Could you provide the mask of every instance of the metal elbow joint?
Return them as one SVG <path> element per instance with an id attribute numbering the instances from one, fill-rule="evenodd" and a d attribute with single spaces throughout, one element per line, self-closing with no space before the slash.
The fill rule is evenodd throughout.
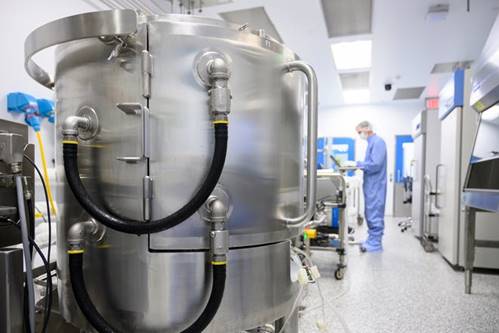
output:
<path id="1" fill-rule="evenodd" d="M 62 128 L 62 132 L 63 136 L 68 137 L 74 137 L 74 138 L 78 137 L 79 131 L 81 129 L 86 130 L 90 130 L 92 126 L 92 122 L 89 118 L 82 116 L 69 116 L 63 121 Z"/>
<path id="2" fill-rule="evenodd" d="M 105 235 L 105 228 L 95 220 L 91 219 L 86 221 L 78 222 L 72 225 L 68 231 L 67 240 L 69 247 L 69 251 L 83 251 L 85 247 L 85 242 L 90 242 L 97 243 L 103 240 Z"/>
<path id="3" fill-rule="evenodd" d="M 227 254 L 229 250 L 229 236 L 228 232 L 225 228 L 225 222 L 227 218 L 228 208 L 224 203 L 224 202 L 216 197 L 210 197 L 206 203 L 207 209 L 210 215 L 208 222 L 211 224 L 210 237 L 210 247 L 212 258 L 212 262 L 217 263 L 225 263 L 227 259 Z"/>

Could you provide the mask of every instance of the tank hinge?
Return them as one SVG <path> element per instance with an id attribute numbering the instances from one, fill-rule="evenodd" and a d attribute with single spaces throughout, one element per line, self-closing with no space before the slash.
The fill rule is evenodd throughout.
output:
<path id="1" fill-rule="evenodd" d="M 149 176 L 144 176 L 143 181 L 143 218 L 146 222 L 151 220 L 152 208 L 153 186 L 153 181 L 151 177 Z"/>
<path id="2" fill-rule="evenodd" d="M 151 87 L 152 65 L 152 55 L 147 50 L 143 50 L 141 55 L 142 59 L 142 90 L 143 90 L 142 94 L 144 98 L 149 98 L 151 95 Z"/>

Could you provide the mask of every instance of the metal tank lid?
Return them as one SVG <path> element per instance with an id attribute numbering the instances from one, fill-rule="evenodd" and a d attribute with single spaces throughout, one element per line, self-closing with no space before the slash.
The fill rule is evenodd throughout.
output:
<path id="1" fill-rule="evenodd" d="M 190 34 L 194 35 L 199 34 L 208 34 L 216 37 L 227 38 L 265 48 L 289 58 L 288 61 L 300 59 L 295 53 L 286 46 L 265 33 L 263 29 L 252 30 L 248 24 L 241 25 L 214 18 L 192 15 L 174 14 L 150 15 L 139 14 L 139 22 L 147 23 L 158 22 L 185 23 L 185 30 L 179 31 L 183 34 Z M 199 28 L 193 29 L 194 26 Z"/>

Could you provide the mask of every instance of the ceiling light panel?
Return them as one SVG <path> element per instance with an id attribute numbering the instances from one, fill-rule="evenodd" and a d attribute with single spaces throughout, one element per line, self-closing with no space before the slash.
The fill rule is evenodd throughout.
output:
<path id="1" fill-rule="evenodd" d="M 328 31 L 329 38 L 334 38 L 354 35 L 369 34 L 372 32 L 372 8 L 373 10 L 372 0 L 322 0 L 323 13 Z"/>
<path id="2" fill-rule="evenodd" d="M 348 90 L 369 89 L 369 81 L 370 73 L 367 71 L 363 72 L 351 73 L 340 73 L 339 75 L 343 90 Z"/>
<path id="3" fill-rule="evenodd" d="M 268 35 L 280 42 L 283 43 L 282 39 L 275 26 L 263 7 L 257 7 L 248 9 L 226 12 L 218 14 L 226 21 L 233 23 L 242 25 L 244 24 L 248 24 L 251 30 L 263 29 L 266 33 Z"/>
<path id="4" fill-rule="evenodd" d="M 331 44 L 331 48 L 336 66 L 338 71 L 345 71 L 367 69 L 371 67 L 372 57 L 372 40 L 358 40 L 356 41 L 335 43 Z"/>
<path id="5" fill-rule="evenodd" d="M 425 89 L 425 87 L 413 87 L 409 88 L 400 88 L 396 90 L 393 100 L 402 100 L 419 99 Z"/>

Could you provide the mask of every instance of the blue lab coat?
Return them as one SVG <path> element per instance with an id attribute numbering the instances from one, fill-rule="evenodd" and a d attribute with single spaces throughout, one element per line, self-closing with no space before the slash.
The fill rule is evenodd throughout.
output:
<path id="1" fill-rule="evenodd" d="M 363 170 L 364 174 L 363 190 L 365 201 L 365 218 L 367 222 L 369 235 L 367 243 L 372 246 L 381 246 L 381 242 L 384 230 L 384 219 L 387 185 L 387 154 L 386 143 L 382 138 L 375 134 L 367 138 L 368 145 L 364 162 L 358 162 L 357 166 Z"/>

